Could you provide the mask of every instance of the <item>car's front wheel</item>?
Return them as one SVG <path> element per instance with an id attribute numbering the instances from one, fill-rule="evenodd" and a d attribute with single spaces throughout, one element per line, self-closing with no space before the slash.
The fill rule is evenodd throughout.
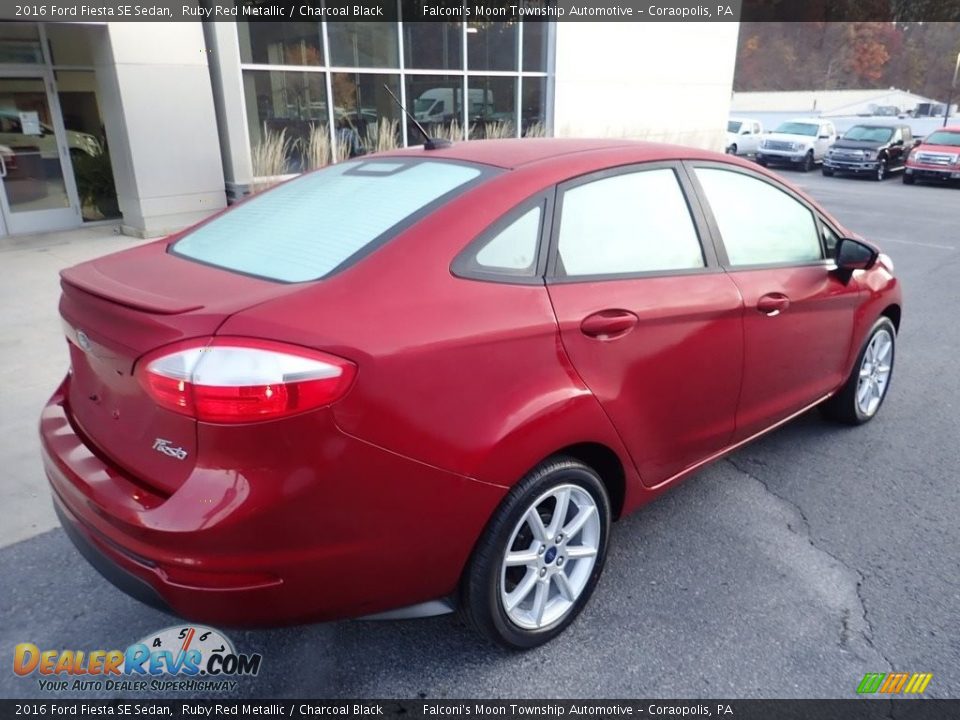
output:
<path id="1" fill-rule="evenodd" d="M 461 587 L 461 611 L 468 623 L 495 643 L 513 649 L 527 649 L 543 644 L 560 634 L 578 615 L 594 590 L 605 561 L 611 517 L 610 502 L 605 488 L 596 472 L 579 461 L 566 457 L 555 457 L 540 464 L 512 489 L 482 535 L 465 573 Z"/>
<path id="2" fill-rule="evenodd" d="M 804 172 L 808 172 L 812 170 L 815 164 L 813 152 L 812 150 L 805 155 L 801 165 L 801 170 Z"/>
<path id="3" fill-rule="evenodd" d="M 832 419 L 851 425 L 863 424 L 875 417 L 886 396 L 894 367 L 896 329 L 891 320 L 882 315 L 874 324 L 862 348 L 852 371 L 844 385 L 836 394 L 821 405 L 822 413 Z"/>
<path id="4" fill-rule="evenodd" d="M 882 181 L 886 178 L 887 174 L 887 162 L 885 159 L 881 159 L 878 163 L 874 176 L 874 180 L 878 181 Z"/>
<path id="5" fill-rule="evenodd" d="M 913 175 L 905 172 L 903 176 L 902 175 L 902 180 L 903 184 L 911 185 L 915 184 L 915 179 Z"/>

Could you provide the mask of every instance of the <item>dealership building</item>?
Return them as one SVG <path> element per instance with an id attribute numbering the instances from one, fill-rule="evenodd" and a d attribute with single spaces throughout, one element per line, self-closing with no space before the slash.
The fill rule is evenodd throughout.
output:
<path id="1" fill-rule="evenodd" d="M 118 220 L 124 233 L 144 237 L 160 236 L 199 220 L 233 200 L 283 177 L 368 151 L 423 143 L 420 134 L 398 107 L 394 94 L 431 134 L 456 138 L 568 136 L 621 137 L 721 148 L 731 97 L 738 23 L 586 22 L 400 22 L 216 22 L 0 23 L 0 236 L 47 232 Z"/>

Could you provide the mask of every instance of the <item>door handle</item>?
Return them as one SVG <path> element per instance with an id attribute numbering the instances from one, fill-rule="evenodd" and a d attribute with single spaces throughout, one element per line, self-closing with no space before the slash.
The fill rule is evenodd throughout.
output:
<path id="1" fill-rule="evenodd" d="M 580 327 L 584 335 L 602 340 L 616 339 L 626 334 L 635 327 L 639 319 L 634 313 L 624 310 L 611 309 L 597 312 L 590 315 L 583 320 Z"/>
<path id="2" fill-rule="evenodd" d="M 756 307 L 758 311 L 772 317 L 776 316 L 787 309 L 790 305 L 790 301 L 788 297 L 781 293 L 769 293 L 762 296 L 758 299 Z"/>

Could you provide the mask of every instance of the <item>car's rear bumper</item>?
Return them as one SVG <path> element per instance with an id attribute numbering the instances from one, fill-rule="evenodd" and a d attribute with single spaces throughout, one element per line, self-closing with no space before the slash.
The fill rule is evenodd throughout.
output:
<path id="1" fill-rule="evenodd" d="M 960 168 L 949 168 L 908 165 L 905 170 L 906 174 L 919 179 L 936 180 L 941 181 L 960 180 Z"/>
<path id="2" fill-rule="evenodd" d="M 66 532 L 82 554 L 110 581 L 135 598 L 192 620 L 230 626 L 263 626 L 367 615 L 447 596 L 455 589 L 472 547 L 506 489 L 466 478 L 416 462 L 344 434 L 329 420 L 330 441 L 323 444 L 326 461 L 322 471 L 300 466 L 296 458 L 282 468 L 244 466 L 232 468 L 198 466 L 184 484 L 169 496 L 161 496 L 92 449 L 73 425 L 62 385 L 43 411 L 40 428 L 43 458 L 55 505 Z"/>

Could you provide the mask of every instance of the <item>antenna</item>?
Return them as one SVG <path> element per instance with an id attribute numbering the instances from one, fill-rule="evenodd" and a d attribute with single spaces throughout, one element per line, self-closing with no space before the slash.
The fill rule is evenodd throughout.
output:
<path id="1" fill-rule="evenodd" d="M 425 140 L 424 145 L 424 150 L 432 150 L 450 147 L 453 145 L 452 141 L 442 138 L 432 138 L 423 127 L 416 119 L 403 105 L 385 82 L 383 86 L 407 117 L 414 125 L 423 136 Z"/>

